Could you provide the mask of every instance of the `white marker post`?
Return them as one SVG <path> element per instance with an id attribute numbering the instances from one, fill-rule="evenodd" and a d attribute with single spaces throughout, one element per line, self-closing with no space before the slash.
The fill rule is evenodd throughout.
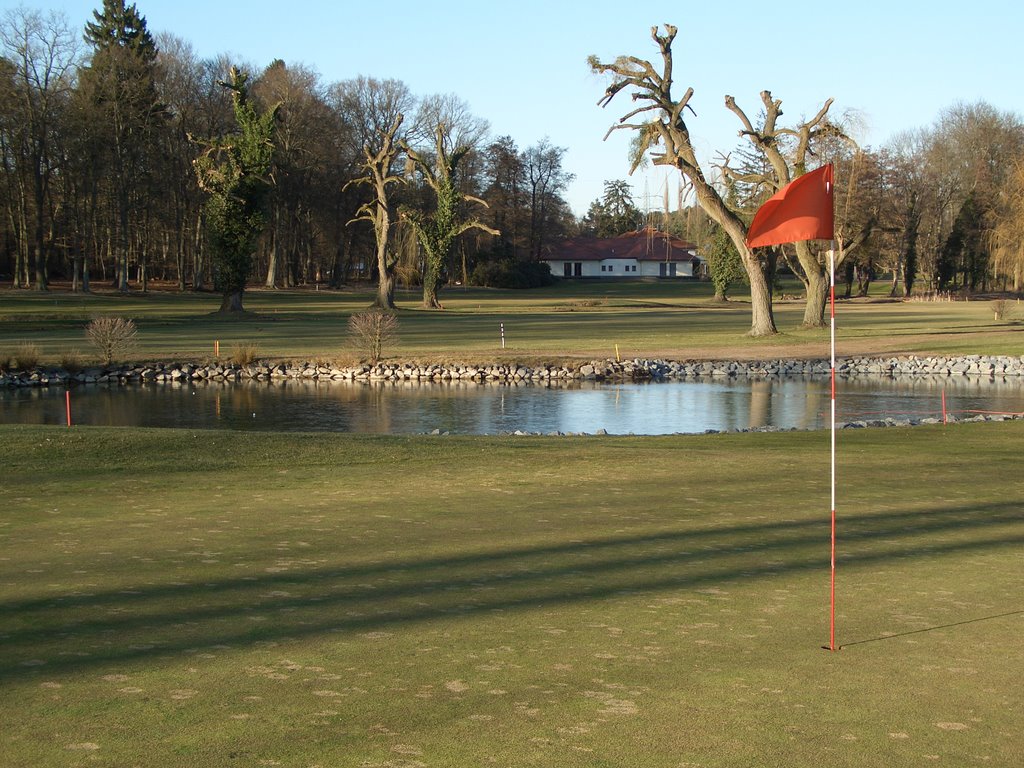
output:
<path id="1" fill-rule="evenodd" d="M 500 322 L 500 329 L 501 345 L 502 349 L 505 349 L 505 345 L 504 324 Z"/>

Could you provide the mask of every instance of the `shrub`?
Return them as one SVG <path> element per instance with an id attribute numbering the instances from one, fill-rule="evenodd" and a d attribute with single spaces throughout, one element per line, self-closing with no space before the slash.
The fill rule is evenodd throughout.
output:
<path id="1" fill-rule="evenodd" d="M 41 359 L 41 354 L 37 345 L 29 342 L 22 342 L 15 350 L 11 360 L 11 366 L 13 370 L 27 371 L 38 366 Z"/>
<path id="2" fill-rule="evenodd" d="M 1000 321 L 1008 319 L 1011 307 L 1010 303 L 1005 299 L 997 299 L 992 302 L 995 321 Z"/>
<path id="3" fill-rule="evenodd" d="M 59 366 L 69 373 L 78 373 L 83 367 L 83 357 L 79 351 L 74 349 L 65 349 L 60 352 L 58 359 Z"/>
<path id="4" fill-rule="evenodd" d="M 348 326 L 351 343 L 372 363 L 377 363 L 382 357 L 383 351 L 385 346 L 397 341 L 398 319 L 393 313 L 377 309 L 373 309 L 363 312 L 354 314 L 349 318 Z"/>
<path id="5" fill-rule="evenodd" d="M 234 345 L 231 358 L 231 362 L 237 365 L 242 366 L 250 365 L 258 360 L 260 354 L 259 345 L 254 342 L 247 342 Z"/>
<path id="6" fill-rule="evenodd" d="M 109 365 L 117 359 L 125 359 L 134 349 L 137 342 L 137 330 L 133 320 L 117 317 L 100 317 L 93 320 L 87 325 L 86 332 L 87 338 L 97 351 L 105 365 Z"/>
<path id="7" fill-rule="evenodd" d="M 541 287 L 554 284 L 555 279 L 546 263 L 518 261 L 510 259 L 481 262 L 474 269 L 470 279 L 473 284 L 486 287 L 520 289 Z"/>

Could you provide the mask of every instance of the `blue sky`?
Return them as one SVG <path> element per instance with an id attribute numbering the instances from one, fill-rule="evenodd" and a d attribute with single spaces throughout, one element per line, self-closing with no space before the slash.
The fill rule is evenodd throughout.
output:
<path id="1" fill-rule="evenodd" d="M 755 117 L 762 89 L 783 100 L 784 121 L 813 114 L 828 97 L 834 98 L 833 114 L 856 110 L 866 125 L 859 139 L 863 145 L 881 146 L 899 132 L 931 125 L 942 110 L 958 102 L 987 101 L 998 109 L 1024 114 L 1020 34 L 1024 26 L 1024 11 L 1018 0 L 975 0 L 971 2 L 897 0 L 836 3 L 809 0 L 761 1 L 645 3 L 641 11 L 629 0 L 520 0 L 504 3 L 457 0 L 368 2 L 308 0 L 290 3 L 251 0 L 244 4 L 223 0 L 135 0 L 153 32 L 168 31 L 191 42 L 200 56 L 235 53 L 240 61 L 262 67 L 275 58 L 312 67 L 329 83 L 362 74 L 404 80 L 416 94 L 455 93 L 491 125 L 493 135 L 510 134 L 522 149 L 547 136 L 553 144 L 567 148 L 566 168 L 577 176 L 566 196 L 578 215 L 601 193 L 604 180 L 628 178 L 627 141 L 624 131 L 602 142 L 606 130 L 631 104 L 622 94 L 606 110 L 596 106 L 606 82 L 589 72 L 585 59 L 592 53 L 607 61 L 622 53 L 656 58 L 649 27 L 667 21 L 680 29 L 674 46 L 677 92 L 693 86 L 696 113 L 687 122 L 703 157 L 710 159 L 737 146 L 737 120 L 722 104 L 727 93 Z M 659 207 L 666 178 L 674 202 L 677 180 L 671 172 L 660 169 L 629 178 L 638 204 Z M 103 0 L 36 0 L 30 6 L 65 12 L 75 27 L 83 26 Z M 21 4 L 0 0 L 0 10 Z"/>

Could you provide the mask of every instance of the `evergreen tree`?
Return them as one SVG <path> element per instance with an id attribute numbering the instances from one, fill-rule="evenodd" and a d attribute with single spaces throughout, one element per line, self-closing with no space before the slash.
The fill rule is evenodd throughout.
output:
<path id="1" fill-rule="evenodd" d="M 428 308 L 441 308 L 437 295 L 444 278 L 443 272 L 456 238 L 470 229 L 479 229 L 498 236 L 498 231 L 475 219 L 467 219 L 461 209 L 464 203 L 473 202 L 487 206 L 483 201 L 460 191 L 456 177 L 460 163 L 470 152 L 470 146 L 460 144 L 449 151 L 446 140 L 451 130 L 440 122 L 435 129 L 435 154 L 431 159 L 403 143 L 402 147 L 433 193 L 435 205 L 431 212 L 405 207 L 402 211 L 412 224 L 425 255 L 425 272 L 423 276 L 423 305 Z"/>
<path id="2" fill-rule="evenodd" d="M 248 97 L 248 74 L 231 67 L 229 81 L 220 84 L 231 91 L 238 132 L 223 138 L 203 142 L 208 148 L 194 163 L 200 187 L 209 194 L 205 207 L 207 233 L 214 270 L 215 289 L 222 294 L 221 312 L 244 312 L 242 301 L 246 283 L 252 271 L 255 248 L 266 223 L 265 202 L 270 186 L 267 175 L 270 171 L 274 147 L 273 141 L 276 107 L 258 114 Z"/>
<path id="3" fill-rule="evenodd" d="M 701 248 L 701 252 L 707 263 L 710 276 L 715 289 L 715 300 L 722 302 L 728 301 L 728 293 L 732 287 L 742 282 L 747 278 L 740 255 L 732 241 L 724 229 L 713 223 L 709 239 Z"/>
<path id="4" fill-rule="evenodd" d="M 110 224 L 113 232 L 118 265 L 116 283 L 120 291 L 127 291 L 130 243 L 129 232 L 129 214 L 148 204 L 152 197 L 146 194 L 146 183 L 151 181 L 149 163 L 155 130 L 163 120 L 164 110 L 158 98 L 155 76 L 157 48 L 144 19 L 134 4 L 125 6 L 124 0 L 104 0 L 102 11 L 94 11 L 94 22 L 86 23 L 84 39 L 93 48 L 90 63 L 81 73 L 81 89 L 85 104 L 94 115 L 88 124 L 92 134 L 92 149 L 112 198 L 114 217 Z"/>

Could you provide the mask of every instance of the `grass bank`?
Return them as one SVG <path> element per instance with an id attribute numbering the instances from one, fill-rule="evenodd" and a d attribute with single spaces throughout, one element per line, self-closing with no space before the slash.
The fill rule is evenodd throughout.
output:
<path id="1" fill-rule="evenodd" d="M 442 293 L 445 311 L 422 310 L 416 291 L 399 291 L 399 341 L 384 353 L 392 359 L 425 361 L 500 362 L 513 360 L 525 363 L 614 357 L 617 348 L 622 357 L 751 359 L 828 357 L 828 331 L 800 329 L 804 304 L 798 300 L 777 301 L 775 312 L 780 335 L 756 341 L 745 337 L 750 325 L 749 305 L 741 299 L 722 306 L 711 301 L 711 284 L 694 282 L 566 282 L 544 289 L 516 291 L 453 288 Z M 91 356 L 83 328 L 96 315 L 119 315 L 136 320 L 141 344 L 133 355 L 142 360 L 211 360 L 216 341 L 223 357 L 230 356 L 234 345 L 257 344 L 264 357 L 350 361 L 360 355 L 347 341 L 347 317 L 369 306 L 373 293 L 367 288 L 340 291 L 248 291 L 245 304 L 253 314 L 238 320 L 215 314 L 219 302 L 214 295 L 157 291 L 123 296 L 109 291 L 86 296 L 55 290 L 45 294 L 0 289 L 0 356 L 12 354 L 21 342 L 37 345 L 45 361 L 55 362 L 70 351 Z M 840 355 L 1022 354 L 1024 310 L 1013 304 L 1006 319 L 995 321 L 991 302 L 893 302 L 880 296 L 841 302 L 839 313 Z"/>
<path id="2" fill-rule="evenodd" d="M 405 438 L 0 426 L 5 451 L 0 524 L 0 763 L 5 765 L 700 766 L 1021 765 L 1024 761 L 1020 691 L 1024 517 L 1019 454 L 1024 425 L 1015 423 L 859 431 L 840 435 L 838 653 L 828 653 L 828 438 L 820 433 L 627 438 Z"/>

